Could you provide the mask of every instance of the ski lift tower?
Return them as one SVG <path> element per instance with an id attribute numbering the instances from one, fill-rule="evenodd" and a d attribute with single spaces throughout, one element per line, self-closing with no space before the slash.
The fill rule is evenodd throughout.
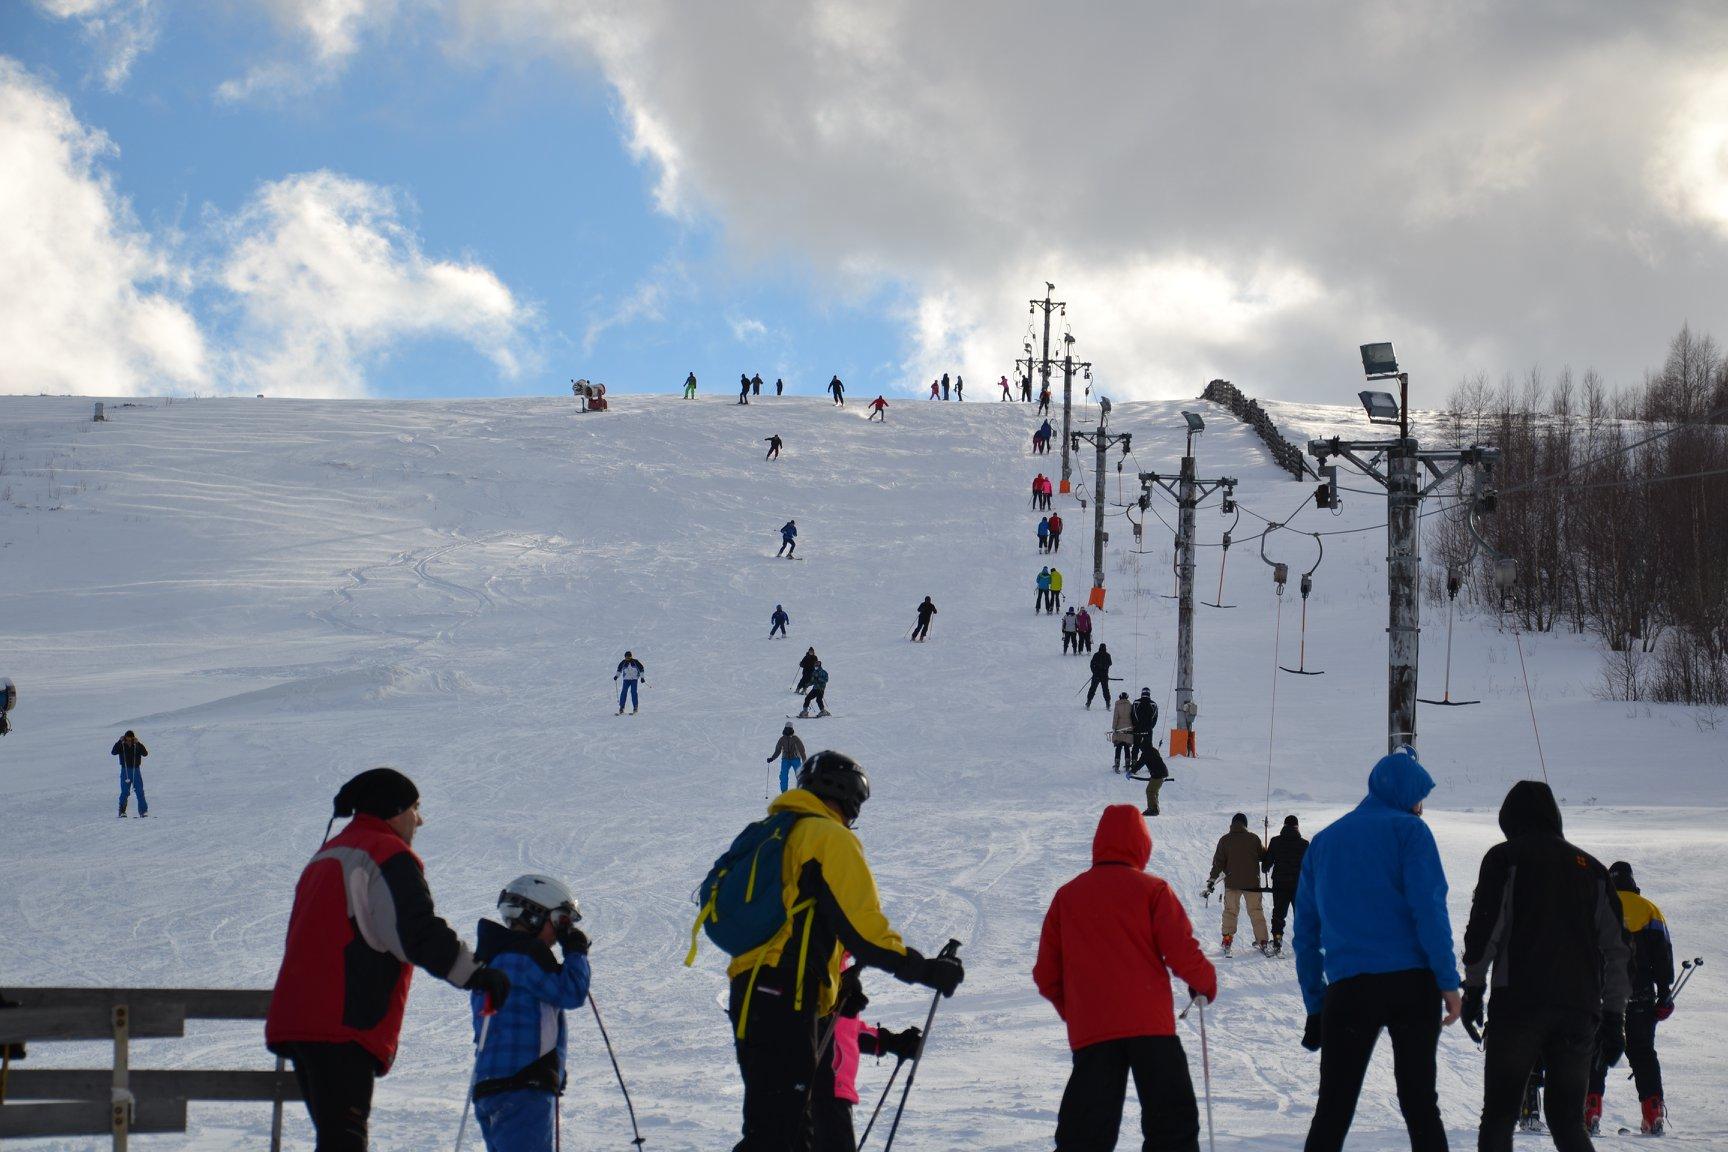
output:
<path id="1" fill-rule="evenodd" d="M 1423 451 L 1409 433 L 1408 374 L 1399 369 L 1391 342 L 1360 345 L 1364 375 L 1370 381 L 1397 379 L 1400 395 L 1368 390 L 1358 392 L 1370 423 L 1398 427 L 1396 440 L 1346 441 L 1338 437 L 1309 441 L 1308 450 L 1319 462 L 1323 480 L 1315 494 L 1318 507 L 1338 508 L 1336 466 L 1327 467 L 1328 458 L 1341 457 L 1387 490 L 1388 590 L 1388 751 L 1404 745 L 1415 747 L 1420 619 L 1418 524 L 1422 499 L 1439 491 L 1468 467 L 1473 477 L 1473 509 L 1484 513 L 1493 509 L 1492 471 L 1499 459 L 1499 449 L 1478 445 L 1460 449 Z M 1424 468 L 1430 478 L 1424 486 Z"/>
<path id="2" fill-rule="evenodd" d="M 1104 548 L 1108 535 L 1104 528 L 1105 490 L 1105 456 L 1109 448 L 1119 443 L 1124 457 L 1131 449 L 1131 433 L 1112 434 L 1107 431 L 1107 421 L 1112 409 L 1111 400 L 1101 395 L 1099 399 L 1099 423 L 1095 432 L 1071 432 L 1071 447 L 1077 453 L 1081 439 L 1091 443 L 1096 449 L 1093 546 L 1094 576 L 1088 605 L 1103 610 L 1105 601 L 1104 576 Z"/>

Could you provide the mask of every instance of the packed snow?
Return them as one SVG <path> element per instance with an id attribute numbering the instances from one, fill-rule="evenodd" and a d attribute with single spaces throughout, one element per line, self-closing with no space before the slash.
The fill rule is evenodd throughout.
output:
<path id="1" fill-rule="evenodd" d="M 1056 618 L 1034 615 L 1033 473 L 1058 474 L 1059 456 L 1030 457 L 1030 405 L 894 400 L 885 425 L 865 422 L 862 402 L 616 396 L 610 413 L 579 415 L 567 399 L 424 401 L 162 400 L 115 406 L 96 424 L 85 399 L 0 398 L 0 671 L 20 685 L 13 733 L 0 741 L 0 987 L 49 984 L 269 987 L 275 975 L 296 876 L 319 842 L 337 785 L 362 768 L 391 763 L 419 782 L 428 823 L 417 839 L 440 910 L 468 939 L 505 881 L 525 870 L 567 876 L 582 898 L 596 985 L 651 1150 L 721 1149 L 737 1137 L 740 1089 L 724 1015 L 724 958 L 711 947 L 687 970 L 692 890 L 733 833 L 764 810 L 769 752 L 790 713 L 798 657 L 813 644 L 831 673 L 828 719 L 794 722 L 809 748 L 836 747 L 862 760 L 875 790 L 858 826 L 891 919 L 915 948 L 963 939 L 967 982 L 941 1009 L 896 1145 L 907 1149 L 1048 1148 L 1069 1061 L 1062 1027 L 1029 979 L 1040 920 L 1054 888 L 1085 866 L 1099 810 L 1142 793 L 1109 770 L 1108 710 L 1081 708 L 1086 659 L 1061 655 Z M 1728 725 L 1704 710 L 1598 700 L 1598 652 L 1587 636 L 1514 634 L 1478 606 L 1458 615 L 1451 693 L 1480 705 L 1419 712 L 1420 751 L 1440 785 L 1426 806 L 1451 878 L 1456 935 L 1506 787 L 1541 773 L 1537 736 L 1571 836 L 1605 861 L 1626 857 L 1673 926 L 1678 959 L 1725 937 L 1716 867 L 1728 849 Z M 1324 676 L 1275 675 L 1298 656 L 1300 604 L 1293 577 L 1281 609 L 1249 515 L 1227 554 L 1223 609 L 1198 608 L 1198 759 L 1173 759 L 1151 868 L 1172 880 L 1215 957 L 1220 904 L 1200 901 L 1213 846 L 1237 810 L 1256 828 L 1296 812 L 1309 836 L 1355 802 L 1385 741 L 1385 532 L 1329 535 L 1308 610 L 1305 664 Z M 1234 476 L 1245 508 L 1291 526 L 1265 545 L 1299 574 L 1313 562 L 1312 532 L 1378 526 L 1384 501 L 1350 492 L 1339 516 L 1320 511 L 1227 412 L 1196 401 L 1117 404 L 1111 429 L 1133 432 L 1133 455 L 1108 461 L 1108 609 L 1096 626 L 1130 692 L 1149 685 L 1169 721 L 1176 629 L 1170 530 L 1149 516 L 1140 553 L 1119 505 L 1138 496 L 1135 471 L 1177 471 L 1184 407 L 1204 413 L 1200 474 Z M 1319 1059 L 1298 1047 L 1303 1015 L 1291 961 L 1239 955 L 1220 963 L 1221 1001 L 1207 1014 L 1218 1147 L 1299 1149 L 1312 1108 Z M 472 1056 L 466 995 L 419 975 L 396 1069 L 379 1084 L 371 1125 L 377 1149 L 430 1149 L 452 1141 Z M 1711 963 L 1659 1033 L 1675 1145 L 1728 1148 L 1728 1084 L 1714 1040 L 1728 1023 Z M 571 1148 L 627 1146 L 629 1122 L 598 1037 L 586 1015 L 572 1017 L 572 1077 L 562 1116 Z M 270 1067 L 259 1025 L 190 1025 L 187 1039 L 138 1044 L 135 1067 Z M 261 1147 L 268 1106 L 194 1103 L 189 1135 L 139 1138 L 144 1149 Z M 1483 1062 L 1455 1027 L 1440 1042 L 1441 1107 L 1456 1147 L 1473 1146 Z M 1407 1148 L 1383 1045 L 1358 1110 L 1352 1148 Z M 129 727 L 145 742 L 150 819 L 116 820 L 117 772 L 108 747 Z M 1079 486 L 1056 501 L 1069 527 L 1058 557 L 1072 604 L 1091 583 L 1091 518 Z M 897 1028 L 923 1021 L 926 994 L 872 973 L 870 1018 Z M 1297 435 L 1369 430 L 1347 410 L 1273 406 Z M 1440 693 L 1446 607 L 1424 604 L 1423 696 Z M 640 715 L 617 716 L 612 671 L 627 648 L 647 665 Z M 1636 1123 L 1637 1104 L 1623 1071 L 1611 1074 L 1605 1127 Z M 39 1046 L 31 1065 L 104 1063 L 102 1046 Z M 923 595 L 939 608 L 928 645 L 904 642 Z M 1203 547 L 1197 587 L 1211 601 L 1225 552 Z M 1230 522 L 1213 499 L 1200 511 L 1200 541 L 1215 543 Z M 869 1109 L 892 1067 L 866 1060 L 859 1083 Z M 798 561 L 775 559 L 780 524 L 799 524 Z M 310 1124 L 291 1107 L 288 1146 L 310 1148 Z M 776 602 L 792 615 L 789 640 L 767 639 Z M 1200 1042 L 1190 1020 L 1183 1035 L 1199 1087 Z M 1123 1146 L 1138 1145 L 1138 1110 L 1129 1102 Z M 771 433 L 787 440 L 780 460 L 762 461 Z"/>

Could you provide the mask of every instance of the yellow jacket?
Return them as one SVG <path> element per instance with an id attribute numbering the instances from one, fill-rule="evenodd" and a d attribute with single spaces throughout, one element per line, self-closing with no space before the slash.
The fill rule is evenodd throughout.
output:
<path id="1" fill-rule="evenodd" d="M 858 962 L 898 973 L 908 951 L 882 911 L 876 886 L 857 836 L 813 793 L 795 788 L 779 795 L 769 806 L 768 813 L 795 812 L 807 817 L 794 823 L 784 848 L 782 897 L 788 912 L 787 924 L 764 946 L 735 958 L 728 967 L 728 976 L 753 975 L 762 969 L 796 965 L 795 996 L 800 1007 L 807 992 L 816 995 L 818 1015 L 826 1015 L 834 1009 L 843 950 L 851 952 Z M 819 988 L 806 989 L 813 976 Z"/>
<path id="2" fill-rule="evenodd" d="M 1053 592 L 1060 592 L 1063 588 L 1063 578 L 1060 572 L 1053 568 L 1050 571 L 1050 590 Z"/>

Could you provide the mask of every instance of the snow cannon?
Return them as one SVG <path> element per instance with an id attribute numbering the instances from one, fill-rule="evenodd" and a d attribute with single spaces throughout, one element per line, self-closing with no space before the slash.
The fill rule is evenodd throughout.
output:
<path id="1" fill-rule="evenodd" d="M 580 412 L 607 411 L 608 405 L 605 399 L 606 388 L 605 384 L 593 383 L 583 379 L 572 381 L 572 390 L 580 405 Z"/>

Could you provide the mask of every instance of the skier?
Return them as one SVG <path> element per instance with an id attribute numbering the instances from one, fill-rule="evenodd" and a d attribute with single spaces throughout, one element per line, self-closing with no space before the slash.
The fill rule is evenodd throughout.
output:
<path id="1" fill-rule="evenodd" d="M 940 379 L 933 379 L 930 388 L 930 393 L 929 400 L 935 401 L 940 399 Z"/>
<path id="2" fill-rule="evenodd" d="M 1032 450 L 1033 454 L 1042 454 L 1046 451 L 1047 443 L 1047 439 L 1040 430 L 1035 430 L 1032 437 Z"/>
<path id="3" fill-rule="evenodd" d="M 1042 611 L 1048 614 L 1051 596 L 1050 589 L 1050 568 L 1045 565 L 1035 579 L 1035 585 L 1037 592 L 1035 600 L 1035 614 Z"/>
<path id="4" fill-rule="evenodd" d="M 1294 899 L 1302 861 L 1309 843 L 1301 834 L 1297 817 L 1292 814 L 1285 817 L 1280 833 L 1263 849 L 1261 861 L 1261 871 L 1270 874 L 1273 902 L 1271 926 L 1273 956 L 1282 956 L 1283 938 L 1289 909 Z"/>
<path id="5" fill-rule="evenodd" d="M 924 642 L 927 638 L 931 619 L 938 611 L 928 595 L 916 609 L 917 622 L 909 639 L 915 642 Z"/>
<path id="6" fill-rule="evenodd" d="M 790 558 L 795 555 L 797 528 L 794 520 L 790 520 L 781 528 L 782 543 L 776 555 L 784 555 Z"/>
<path id="7" fill-rule="evenodd" d="M 1054 491 L 1054 487 L 1053 483 L 1049 477 L 1045 476 L 1042 483 L 1043 503 L 1045 510 L 1050 510 L 1052 507 L 1052 500 Z"/>
<path id="8" fill-rule="evenodd" d="M 1102 692 L 1104 703 L 1109 704 L 1109 673 L 1114 659 L 1108 651 L 1107 645 L 1100 644 L 1098 650 L 1092 657 L 1089 663 L 1091 678 L 1086 693 L 1085 708 L 1089 710 L 1095 693 Z"/>
<path id="9" fill-rule="evenodd" d="M 833 398 L 834 403 L 839 406 L 844 406 L 844 386 L 837 374 L 831 380 L 828 386 L 828 390 Z"/>
<path id="10" fill-rule="evenodd" d="M 1436 1094 L 1436 1052 L 1440 1030 L 1458 1019 L 1462 1002 L 1446 903 L 1447 884 L 1433 835 L 1421 818 L 1422 802 L 1435 785 L 1408 745 L 1375 763 L 1363 802 L 1314 836 L 1299 875 L 1293 934 L 1298 978 L 1308 1015 L 1301 1044 L 1321 1052 L 1319 1092 L 1304 1152 L 1340 1152 L 1350 1126 L 1365 1073 L 1381 1029 L 1391 1034 L 1397 1095 L 1414 1152 L 1446 1152 L 1447 1142 Z"/>
<path id="11" fill-rule="evenodd" d="M 1048 543 L 1050 530 L 1048 517 L 1041 517 L 1036 529 L 1037 542 L 1041 553 L 1049 551 Z"/>
<path id="12" fill-rule="evenodd" d="M 1033 479 L 1031 483 L 1031 504 L 1035 511 L 1041 508 L 1042 488 L 1042 473 L 1038 473 Z"/>
<path id="13" fill-rule="evenodd" d="M 761 392 L 762 380 L 759 373 L 753 375 L 750 380 L 751 390 L 752 395 L 759 396 Z"/>
<path id="14" fill-rule="evenodd" d="M 1110 735 L 1113 748 L 1113 773 L 1122 771 L 1125 761 L 1131 770 L 1132 762 L 1130 751 L 1133 742 L 1132 703 L 1124 690 L 1119 695 L 1112 709 Z"/>
<path id="15" fill-rule="evenodd" d="M 743 1137 L 735 1152 L 772 1152 L 809 1148 L 812 1089 L 819 1059 L 817 1022 L 836 1005 L 842 952 L 850 952 L 858 963 L 887 970 L 905 982 L 924 985 L 950 997 L 965 977 L 958 957 L 925 957 L 905 945 L 881 911 L 875 882 L 857 836 L 850 831 L 870 793 L 869 780 L 855 759 L 826 749 L 806 759 L 794 788 L 770 802 L 768 815 L 792 814 L 798 817 L 786 834 L 781 865 L 785 921 L 767 944 L 734 957 L 728 968 L 730 987 L 729 1013 L 743 1085 Z"/>
<path id="16" fill-rule="evenodd" d="M 485 993 L 500 1010 L 509 1003 L 510 981 L 502 971 L 481 965 L 448 924 L 436 914 L 420 860 L 410 847 L 422 820 L 417 787 L 402 773 L 381 766 L 352 777 L 335 795 L 331 819 L 353 817 L 343 832 L 324 842 L 299 877 L 265 1027 L 266 1047 L 291 1062 L 321 1149 L 364 1150 L 375 1077 L 388 1073 L 395 1056 L 415 965 L 458 988 Z"/>
<path id="17" fill-rule="evenodd" d="M 954 394 L 956 402 L 963 402 L 963 377 L 956 375 L 954 385 Z"/>
<path id="18" fill-rule="evenodd" d="M 894 1055 L 899 1063 L 915 1057 L 922 1039 L 922 1030 L 914 1026 L 898 1032 L 864 1022 L 860 1017 L 870 998 L 863 992 L 857 964 L 851 964 L 842 973 L 835 1014 L 825 1027 L 831 1034 L 831 1055 L 818 1065 L 811 1112 L 815 1152 L 856 1152 L 856 1140 L 851 1111 L 860 1100 L 855 1080 L 861 1055 Z"/>
<path id="19" fill-rule="evenodd" d="M 876 419 L 885 424 L 885 408 L 889 405 L 884 396 L 880 395 L 866 407 L 871 411 L 866 420 Z"/>
<path id="20" fill-rule="evenodd" d="M 1053 512 L 1048 519 L 1049 537 L 1049 551 L 1054 552 L 1059 552 L 1060 538 L 1063 528 L 1063 523 L 1059 513 Z"/>
<path id="21" fill-rule="evenodd" d="M 688 399 L 695 398 L 697 389 L 697 379 L 695 374 L 692 370 L 687 376 L 684 386 L 683 398 Z"/>
<path id="22" fill-rule="evenodd" d="M 815 653 L 813 647 L 808 647 L 806 653 L 799 662 L 800 676 L 794 691 L 800 693 L 804 692 L 808 687 L 816 666 L 821 662 Z"/>
<path id="23" fill-rule="evenodd" d="M 770 639 L 777 634 L 783 637 L 787 635 L 787 626 L 789 622 L 789 616 L 784 610 L 782 605 L 778 604 L 771 616 L 771 624 Z"/>
<path id="24" fill-rule="evenodd" d="M 633 714 L 637 712 L 639 703 L 638 694 L 638 682 L 644 680 L 645 672 L 643 664 L 633 656 L 633 652 L 627 651 L 617 667 L 614 677 L 614 681 L 621 681 L 618 714 L 623 714 L 627 697 Z"/>
<path id="25" fill-rule="evenodd" d="M 1169 778 L 1168 768 L 1149 731 L 1143 739 L 1136 731 L 1136 755 L 1130 767 L 1129 776 L 1146 781 L 1146 796 L 1147 804 L 1144 815 L 1160 816 L 1160 795 L 1162 786 Z M 1156 724 L 1157 709 L 1143 691 L 1143 699 L 1135 705 L 1137 710 L 1149 710 L 1151 714 L 1151 723 Z M 1137 772 L 1141 768 L 1146 769 L 1143 776 Z M 1142 705 L 1150 705 L 1149 709 L 1142 709 Z"/>
<path id="26" fill-rule="evenodd" d="M 777 378 L 775 382 L 775 394 L 778 398 L 783 395 L 784 387 L 784 383 L 782 378 Z"/>
<path id="27" fill-rule="evenodd" d="M 1064 578 L 1058 569 L 1053 566 L 1050 569 L 1050 607 L 1052 613 L 1060 608 L 1064 582 Z"/>
<path id="28" fill-rule="evenodd" d="M 1050 408 L 1051 394 L 1048 388 L 1040 389 L 1037 413 L 1041 414 L 1048 414 Z M 1048 442 L 1049 434 L 1046 434 L 1046 442 Z"/>
<path id="29" fill-rule="evenodd" d="M 817 718 L 831 715 L 825 704 L 825 693 L 829 678 L 827 670 L 818 661 L 811 670 L 810 686 L 805 696 L 801 710 L 798 716 L 802 718 L 810 718 L 809 707 L 814 702 L 819 709 Z"/>
<path id="30" fill-rule="evenodd" d="M 1001 402 L 1012 402 L 1012 397 L 1009 383 L 1007 378 L 1005 374 L 1000 378 L 999 385 L 1002 393 Z"/>
<path id="31" fill-rule="evenodd" d="M 779 740 L 767 760 L 770 764 L 777 756 L 780 760 L 780 792 L 789 790 L 791 780 L 800 768 L 806 755 L 804 746 L 800 738 L 795 735 L 793 726 L 789 721 L 784 727 Z"/>
<path id="32" fill-rule="evenodd" d="M 1584 1108 L 1588 1082 L 1600 1046 L 1613 1064 L 1624 1047 L 1624 1014 L 1628 993 L 1630 951 L 1622 930 L 1620 904 L 1605 867 L 1562 837 L 1562 816 L 1547 783 L 1525 780 L 1513 784 L 1499 811 L 1499 824 L 1507 839 L 1491 848 L 1483 858 L 1464 937 L 1464 989 L 1462 1018 L 1467 1028 L 1481 1028 L 1490 968 L 1493 979 L 1492 1025 L 1485 1033 L 1484 1093 L 1478 1144 L 1480 1152 L 1509 1152 L 1532 1068 L 1543 1067 L 1549 1130 L 1559 1152 L 1590 1152 Z"/>
<path id="33" fill-rule="evenodd" d="M 120 787 L 118 811 L 119 818 L 126 818 L 129 794 L 135 789 L 138 799 L 139 817 L 148 817 L 148 807 L 141 774 L 141 760 L 149 755 L 146 746 L 137 739 L 133 731 L 129 730 L 112 746 L 110 754 L 118 758 L 120 767 Z"/>
<path id="34" fill-rule="evenodd" d="M 490 1006 L 482 991 L 470 994 L 476 1044 L 481 1040 L 485 1012 L 494 1012 L 476 1056 L 472 1096 L 475 1115 L 488 1152 L 554 1152 L 558 1144 L 558 1105 L 566 1080 L 567 1010 L 584 1006 L 590 984 L 589 939 L 575 924 L 581 917 L 576 899 L 565 884 L 547 875 L 527 874 L 512 880 L 500 893 L 496 905 L 501 922 L 483 918 L 478 922 L 476 958 L 509 978 L 514 994 L 505 1007 Z M 561 962 L 551 951 L 556 943 L 562 952 Z"/>
<path id="35" fill-rule="evenodd" d="M 944 373 L 940 379 L 941 395 L 941 399 L 946 402 L 949 398 L 950 382 L 948 373 Z"/>
<path id="36" fill-rule="evenodd" d="M 1241 904 L 1246 897 L 1249 919 L 1255 935 L 1254 948 L 1264 954 L 1269 947 L 1260 891 L 1260 865 L 1262 846 L 1258 837 L 1248 830 L 1246 814 L 1238 813 L 1232 817 L 1230 830 L 1219 841 L 1216 847 L 1204 896 L 1209 898 L 1219 877 L 1225 881 L 1222 920 L 1222 954 L 1230 956 Z"/>
<path id="37" fill-rule="evenodd" d="M 1114 1149 L 1131 1071 L 1141 1106 L 1145 1149 L 1198 1149 L 1199 1113 L 1184 1051 L 1176 1032 L 1170 972 L 1185 982 L 1191 997 L 1217 998 L 1217 972 L 1201 951 L 1179 899 L 1165 880 L 1146 872 L 1153 842 L 1144 818 L 1127 804 L 1106 807 L 1093 840 L 1092 867 L 1058 889 L 1044 918 L 1033 977 L 1040 994 L 1050 1001 L 1066 1025 L 1073 1063 L 1058 1115 L 1055 1143 L 1056 1150 Z"/>
<path id="38" fill-rule="evenodd" d="M 1673 1014 L 1672 988 L 1674 981 L 1673 951 L 1667 922 L 1656 905 L 1642 896 L 1629 863 L 1620 860 L 1609 867 L 1608 873 L 1617 891 L 1625 929 L 1632 943 L 1629 961 L 1630 995 L 1624 1017 L 1625 1054 L 1631 1066 L 1642 1114 L 1640 1132 L 1653 1136 L 1663 1134 L 1666 1116 L 1660 1065 L 1655 1045 L 1656 1025 Z M 1600 1052 L 1594 1062 L 1585 1115 L 1591 1134 L 1596 1134 L 1602 1109 L 1608 1062 Z"/>
<path id="39" fill-rule="evenodd" d="M 1055 431 L 1047 418 L 1041 424 L 1037 432 L 1042 441 L 1042 451 L 1047 454 Z M 1045 407 L 1047 408 L 1048 393 L 1045 392 L 1046 402 Z"/>
<path id="40" fill-rule="evenodd" d="M 1087 608 L 1083 606 L 1079 611 L 1076 618 L 1077 628 L 1077 651 L 1092 652 L 1092 639 L 1093 621 Z M 1108 699 L 1106 686 L 1106 699 Z"/>
<path id="41" fill-rule="evenodd" d="M 769 449 L 765 457 L 765 460 L 778 458 L 783 446 L 783 440 L 777 433 L 765 439 L 765 442 L 769 445 Z"/>
<path id="42" fill-rule="evenodd" d="M 741 373 L 740 382 L 741 389 L 739 398 L 737 403 L 741 405 L 748 405 L 749 401 L 750 385 L 750 380 L 748 376 Z"/>
<path id="43" fill-rule="evenodd" d="M 1020 380 L 1020 397 L 1022 402 L 1031 402 L 1032 398 L 1032 380 L 1029 368 L 1027 375 Z"/>
<path id="44" fill-rule="evenodd" d="M 1071 650 L 1077 654 L 1078 650 L 1077 626 L 1074 608 L 1070 607 L 1063 616 L 1060 623 L 1062 638 L 1063 653 L 1068 654 Z"/>

